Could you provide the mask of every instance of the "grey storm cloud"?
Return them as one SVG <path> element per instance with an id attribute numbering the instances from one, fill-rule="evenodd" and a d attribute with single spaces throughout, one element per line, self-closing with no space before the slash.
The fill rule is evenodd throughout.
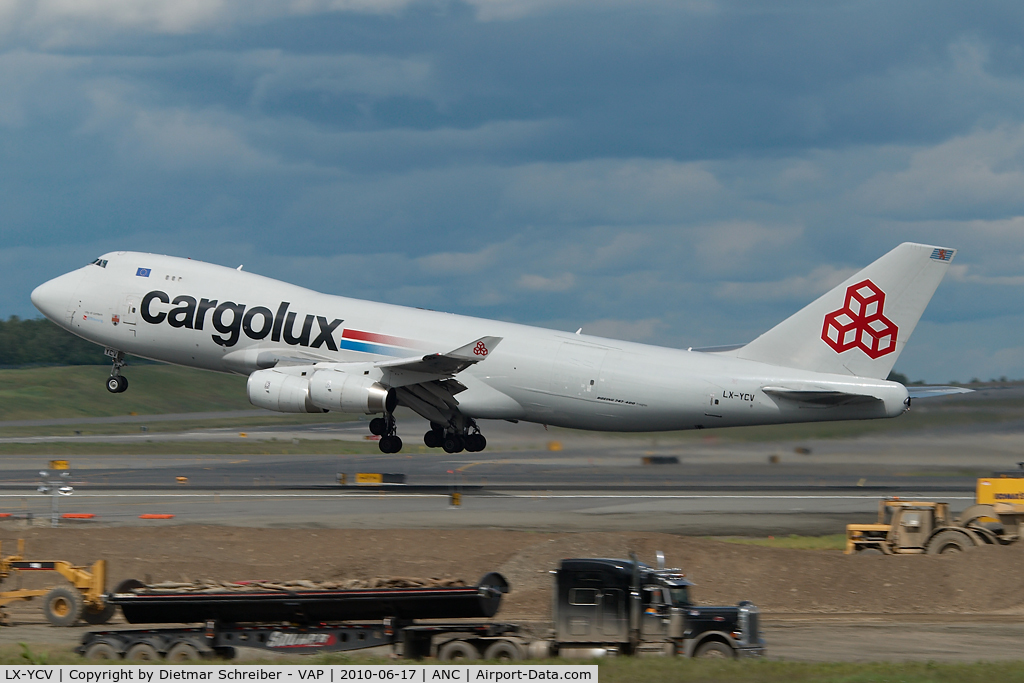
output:
<path id="1" fill-rule="evenodd" d="M 641 0 L 0 0 L 0 205 L 2 209 L 0 315 L 34 316 L 27 294 L 41 281 L 116 248 L 171 253 L 236 266 L 334 293 L 684 347 L 747 341 L 903 240 L 937 243 L 962 250 L 896 369 L 929 381 L 1024 375 L 1020 338 L 1024 273 L 1024 8 L 1014 3 L 753 2 Z"/>

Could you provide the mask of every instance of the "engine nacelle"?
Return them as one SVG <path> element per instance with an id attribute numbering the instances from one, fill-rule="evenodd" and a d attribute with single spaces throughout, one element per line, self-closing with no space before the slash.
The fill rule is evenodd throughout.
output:
<path id="1" fill-rule="evenodd" d="M 328 412 L 314 404 L 310 397 L 308 378 L 283 373 L 270 369 L 253 372 L 249 377 L 247 383 L 247 392 L 250 403 L 258 407 L 280 412 L 295 413 L 317 413 Z"/>
<path id="2" fill-rule="evenodd" d="M 309 379 L 310 397 L 314 405 L 327 409 L 341 412 L 373 414 L 393 411 L 397 404 L 396 390 L 387 388 L 367 376 L 331 370 L 319 370 Z"/>

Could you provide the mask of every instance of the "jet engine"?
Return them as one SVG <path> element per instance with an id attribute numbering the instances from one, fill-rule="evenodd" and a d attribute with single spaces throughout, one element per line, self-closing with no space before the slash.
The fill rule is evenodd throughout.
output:
<path id="1" fill-rule="evenodd" d="M 396 390 L 389 389 L 367 376 L 331 370 L 319 370 L 309 379 L 309 392 L 312 402 L 319 407 L 340 412 L 374 414 L 393 411 L 397 404 Z"/>
<path id="2" fill-rule="evenodd" d="M 255 406 L 279 412 L 298 413 L 320 413 L 328 411 L 315 405 L 310 398 L 309 383 L 307 378 L 267 369 L 254 372 L 249 376 L 247 383 L 247 392 L 250 403 Z"/>

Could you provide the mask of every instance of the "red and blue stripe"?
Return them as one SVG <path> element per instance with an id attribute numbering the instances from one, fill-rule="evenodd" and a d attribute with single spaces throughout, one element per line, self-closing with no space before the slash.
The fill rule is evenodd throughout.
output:
<path id="1" fill-rule="evenodd" d="M 425 348 L 422 342 L 415 340 L 394 336 L 375 333 L 351 329 L 345 329 L 338 344 L 339 349 L 343 349 L 366 353 L 399 357 L 409 355 L 414 351 L 421 350 Z"/>

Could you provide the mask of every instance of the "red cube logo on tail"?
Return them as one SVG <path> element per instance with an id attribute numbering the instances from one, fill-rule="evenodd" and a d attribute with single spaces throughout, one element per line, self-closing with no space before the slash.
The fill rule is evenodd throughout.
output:
<path id="1" fill-rule="evenodd" d="M 825 315 L 821 338 L 839 354 L 857 347 L 874 360 L 895 351 L 898 328 L 894 323 L 883 315 L 885 293 L 869 279 L 850 286 L 847 290 L 844 307 Z"/>

